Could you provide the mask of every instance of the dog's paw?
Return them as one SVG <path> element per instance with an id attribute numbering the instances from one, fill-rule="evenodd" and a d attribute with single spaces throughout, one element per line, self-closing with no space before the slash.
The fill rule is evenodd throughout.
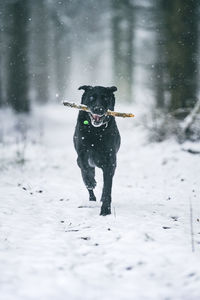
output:
<path id="1" fill-rule="evenodd" d="M 100 214 L 101 216 L 105 216 L 111 214 L 111 209 L 110 205 L 102 205 Z"/>
<path id="2" fill-rule="evenodd" d="M 89 201 L 96 201 L 96 199 L 95 194 L 94 196 L 90 196 L 89 199 Z"/>
<path id="3" fill-rule="evenodd" d="M 92 189 L 91 191 L 89 188 L 88 192 L 89 190 L 89 201 L 96 201 L 96 198 L 94 193 Z"/>

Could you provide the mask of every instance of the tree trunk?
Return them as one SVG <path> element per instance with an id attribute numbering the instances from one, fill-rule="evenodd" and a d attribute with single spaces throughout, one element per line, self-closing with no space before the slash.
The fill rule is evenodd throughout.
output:
<path id="1" fill-rule="evenodd" d="M 0 17 L 1 15 L 0 22 L 0 106 L 2 106 L 4 101 L 3 90 L 3 76 L 4 78 L 3 69 L 3 59 L 4 43 L 3 39 L 4 31 L 4 18 L 5 8 L 5 4 L 1 3 L 0 4 Z"/>
<path id="2" fill-rule="evenodd" d="M 198 64 L 197 66 L 198 44 L 198 0 L 163 0 L 163 8 L 166 24 L 166 37 L 165 52 L 167 60 L 168 82 L 168 89 L 170 92 L 170 101 L 168 110 L 172 112 L 180 108 L 192 108 L 196 102 L 197 89 L 198 87 L 197 74 Z M 186 114 L 180 115 L 176 115 L 180 118 L 184 118 Z"/>
<path id="3" fill-rule="evenodd" d="M 112 14 L 113 12 L 112 21 L 112 32 L 113 54 L 113 68 L 115 84 L 119 89 L 122 99 L 130 101 L 132 100 L 133 71 L 133 31 L 134 27 L 133 12 L 133 8 L 129 1 L 130 0 L 119 1 L 121 0 L 112 0 Z"/>
<path id="4" fill-rule="evenodd" d="M 165 79 L 166 67 L 166 61 L 164 53 L 164 45 L 165 39 L 164 34 L 163 17 L 163 13 L 164 13 L 162 9 L 161 2 L 163 0 L 158 0 L 160 1 L 156 1 L 156 5 L 154 7 L 154 11 L 155 33 L 155 46 L 154 50 L 155 56 L 153 72 L 154 77 L 153 84 L 154 82 L 155 100 L 155 105 L 158 110 L 163 111 L 165 110 L 165 85 L 166 77 Z"/>
<path id="5" fill-rule="evenodd" d="M 2 83 L 3 73 L 2 56 L 2 25 L 0 22 L 0 107 L 2 106 L 3 102 L 3 92 L 2 85 L 3 87 Z"/>
<path id="6" fill-rule="evenodd" d="M 32 86 L 34 93 L 34 100 L 40 103 L 46 103 L 49 99 L 49 91 L 51 79 L 50 64 L 51 51 L 50 44 L 49 39 L 50 41 L 49 22 L 49 12 L 45 0 L 35 0 L 31 3 L 32 9 L 32 36 L 31 47 L 32 51 L 31 60 L 31 80 Z"/>
<path id="7" fill-rule="evenodd" d="M 55 53 L 55 64 L 56 90 L 59 97 L 62 101 L 64 99 L 67 86 L 69 82 L 71 67 L 71 47 L 70 34 L 70 30 L 67 25 L 62 23 L 59 19 L 59 14 L 58 16 L 54 16 L 55 28 L 55 46 L 56 44 Z"/>
<path id="8" fill-rule="evenodd" d="M 29 112 L 30 108 L 29 95 L 28 96 L 29 88 L 29 83 L 28 60 L 28 32 L 29 10 L 29 3 L 25 0 L 20 0 L 9 4 L 9 14 L 11 19 L 10 30 L 10 48 L 8 62 L 8 80 L 7 93 L 8 103 L 10 103 L 14 110 L 18 112 Z"/>

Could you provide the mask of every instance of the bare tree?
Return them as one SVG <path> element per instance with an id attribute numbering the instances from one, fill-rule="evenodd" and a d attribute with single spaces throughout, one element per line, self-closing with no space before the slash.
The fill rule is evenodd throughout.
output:
<path id="1" fill-rule="evenodd" d="M 185 109 L 184 114 L 176 114 L 176 118 L 184 118 L 188 112 L 187 108 L 192 109 L 197 100 L 198 78 L 198 66 L 197 62 L 198 50 L 198 42 L 199 38 L 198 29 L 198 12 L 199 0 L 167 0 L 169 1 L 162 0 L 163 11 L 165 22 L 165 52 L 167 65 L 168 85 L 167 87 L 170 93 L 170 100 L 168 110 L 172 112 L 178 109 Z"/>
<path id="2" fill-rule="evenodd" d="M 164 48 L 165 41 L 164 26 L 163 17 L 164 19 L 164 13 L 162 9 L 161 1 L 159 0 L 155 0 L 154 2 L 153 0 L 154 6 L 154 10 L 153 12 L 155 28 L 155 41 L 154 54 L 155 60 L 154 64 L 153 85 L 155 93 L 155 102 L 156 108 L 162 111 L 166 110 L 165 109 L 166 103 L 165 91 L 166 73 L 166 60 Z"/>
<path id="3" fill-rule="evenodd" d="M 28 24 L 30 15 L 29 14 L 29 1 L 23 0 L 19 0 L 14 2 L 9 2 L 8 6 L 10 25 L 10 38 L 8 58 L 8 78 L 7 95 L 8 101 L 16 112 L 28 112 L 30 109 L 29 94 L 28 96 L 29 88 L 29 83 L 28 60 Z"/>
<path id="4" fill-rule="evenodd" d="M 2 85 L 3 87 L 2 81 L 3 73 L 2 58 L 3 58 L 2 51 L 2 46 L 3 42 L 2 40 L 3 26 L 1 18 L 0 21 L 0 106 L 2 106 L 3 102 L 3 98 Z M 0 13 L 1 15 L 3 14 L 1 13 Z M 1 10 L 1 5 L 0 8 Z"/>
<path id="5" fill-rule="evenodd" d="M 115 82 L 121 92 L 121 96 L 125 99 L 130 101 L 132 95 L 133 73 L 133 43 L 134 21 L 133 7 L 132 3 L 128 0 L 120 1 L 122 0 L 112 0 L 112 38 L 113 48 L 112 52 L 113 58 L 113 66 L 114 76 Z"/>
<path id="6" fill-rule="evenodd" d="M 50 15 L 48 6 L 48 2 L 44 0 L 34 0 L 31 4 L 32 13 L 31 16 L 31 54 L 30 58 L 31 62 L 31 84 L 34 91 L 34 100 L 40 103 L 45 103 L 49 100 L 50 88 L 50 81 L 51 77 L 50 70 L 50 54 L 51 50 L 50 43 Z"/>
<path id="7" fill-rule="evenodd" d="M 199 106 L 197 99 L 197 95 L 199 87 L 198 80 L 198 45 L 199 41 L 198 28 L 199 23 L 198 19 L 199 11 L 199 4 L 197 0 L 154 0 L 156 37 L 156 61 L 154 75 L 156 102 L 154 116 L 157 120 L 157 125 L 155 129 L 157 140 L 162 140 L 172 134 L 175 134 L 179 141 L 182 142 L 187 139 L 196 139 L 200 137 L 200 132 L 197 134 L 196 126 L 192 126 L 194 122 L 198 122 Z"/>
<path id="8" fill-rule="evenodd" d="M 51 10 L 53 35 L 54 39 L 54 43 L 56 46 L 54 50 L 54 57 L 55 75 L 55 79 L 56 91 L 60 98 L 64 100 L 65 92 L 69 83 L 71 67 L 72 44 L 73 42 L 71 34 L 71 19 L 72 17 L 70 13 L 73 13 L 72 8 L 74 8 L 74 3 L 72 7 L 71 1 L 67 0 L 66 1 L 57 3 L 52 3 Z"/>

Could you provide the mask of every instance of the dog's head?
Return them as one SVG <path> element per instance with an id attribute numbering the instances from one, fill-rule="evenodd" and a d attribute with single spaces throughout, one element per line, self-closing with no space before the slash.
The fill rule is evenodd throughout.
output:
<path id="1" fill-rule="evenodd" d="M 113 93 L 118 89 L 114 86 L 110 87 L 94 86 L 95 87 L 85 85 L 80 87 L 79 86 L 79 90 L 83 89 L 84 90 L 84 94 L 83 94 L 81 103 L 85 105 L 89 108 L 90 112 L 89 113 L 92 125 L 95 127 L 99 127 L 109 120 L 109 118 L 106 114 L 107 110 L 114 110 L 115 100 L 114 94 Z"/>

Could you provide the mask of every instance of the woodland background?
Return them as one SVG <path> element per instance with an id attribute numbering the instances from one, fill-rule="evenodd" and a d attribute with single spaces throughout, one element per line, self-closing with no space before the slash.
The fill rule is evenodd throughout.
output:
<path id="1" fill-rule="evenodd" d="M 22 112 L 29 113 L 34 104 L 58 103 L 70 95 L 73 98 L 79 85 L 85 84 L 96 85 L 116 85 L 118 89 L 117 99 L 118 103 L 142 103 L 149 109 L 145 112 L 152 115 L 152 119 L 157 120 L 156 125 L 150 126 L 150 130 L 155 133 L 154 139 L 160 141 L 172 134 L 177 135 L 180 142 L 186 139 L 198 140 L 200 136 L 199 129 L 199 81 L 199 35 L 200 5 L 198 0 L 105 0 L 98 1 L 92 0 L 34 0 L 8 0 L 0 2 L 0 107 L 11 106 L 17 113 Z M 196 104 L 196 109 L 191 118 L 191 112 Z M 72 100 L 79 103 L 77 98 Z M 186 121 L 182 121 L 190 114 Z"/>
<path id="2" fill-rule="evenodd" d="M 0 0 L 0 299 L 7 300 L 109 300 L 199 300 L 200 290 L 200 163 L 200 115 L 199 46 L 200 0 L 4 0 Z M 135 113 L 135 118 L 116 118 L 121 137 L 121 144 L 117 159 L 117 166 L 112 189 L 112 214 L 105 217 L 99 216 L 103 176 L 100 169 L 96 168 L 97 187 L 95 188 L 96 202 L 90 202 L 76 162 L 77 157 L 73 144 L 73 136 L 78 110 L 65 108 L 62 104 L 63 100 L 80 103 L 82 91 L 78 91 L 78 86 L 89 85 L 117 86 L 116 99 L 116 111 Z"/>

